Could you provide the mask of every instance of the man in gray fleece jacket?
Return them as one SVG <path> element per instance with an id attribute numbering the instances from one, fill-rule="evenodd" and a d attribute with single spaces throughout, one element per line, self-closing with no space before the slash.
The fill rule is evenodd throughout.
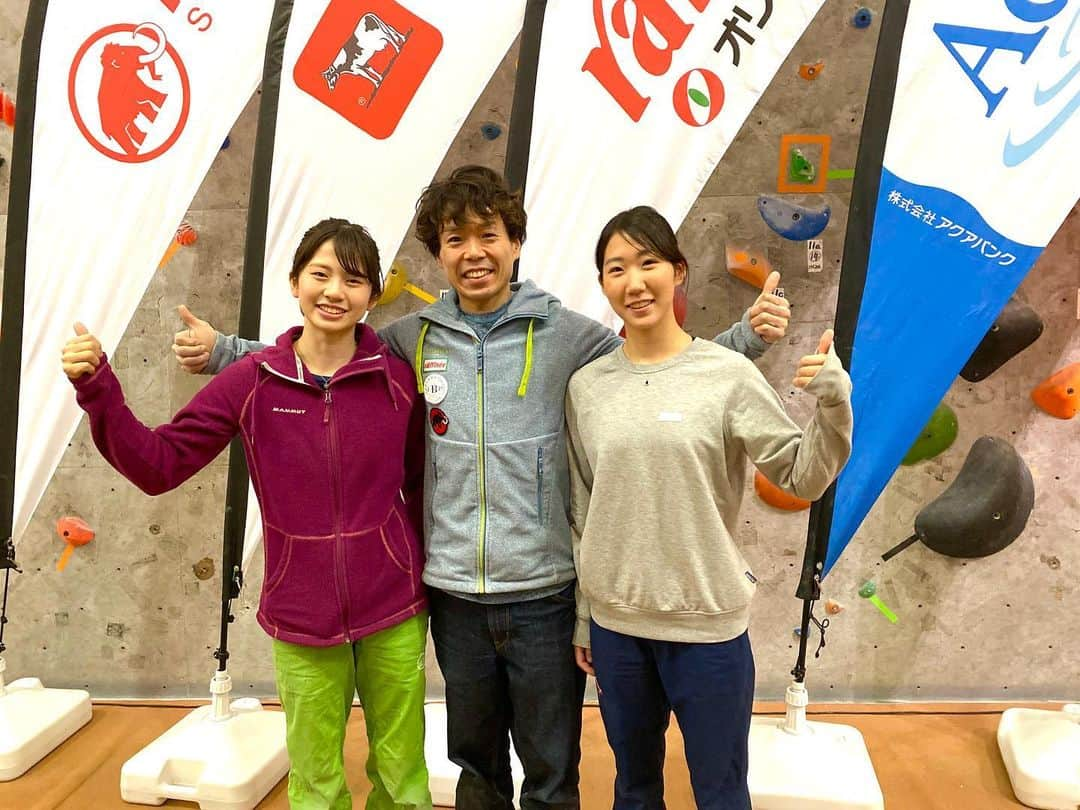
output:
<path id="1" fill-rule="evenodd" d="M 463 810 L 512 809 L 513 790 L 508 753 L 510 733 L 526 774 L 520 803 L 523 808 L 578 808 L 581 711 L 585 680 L 573 661 L 575 579 L 569 522 L 569 487 L 563 405 L 568 379 L 578 369 L 621 344 L 611 330 L 569 309 L 529 281 L 511 285 L 512 268 L 525 236 L 526 216 L 519 199 L 493 170 L 466 165 L 426 190 L 418 206 L 417 235 L 446 273 L 452 291 L 437 302 L 378 331 L 392 351 L 411 362 L 428 405 L 425 505 L 426 564 L 423 579 L 431 587 L 431 631 L 446 686 L 449 758 L 462 768 L 455 805 Z M 764 292 L 741 320 L 715 339 L 718 343 L 753 359 L 785 333 L 789 311 L 785 300 Z M 176 354 L 188 370 L 201 370 L 213 345 L 210 369 L 216 372 L 252 345 L 232 337 L 217 337 L 207 323 L 194 319 L 177 338 Z"/>

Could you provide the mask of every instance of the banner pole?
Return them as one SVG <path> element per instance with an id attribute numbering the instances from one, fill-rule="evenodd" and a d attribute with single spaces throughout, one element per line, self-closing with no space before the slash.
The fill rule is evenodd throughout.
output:
<path id="1" fill-rule="evenodd" d="M 509 126 L 507 149 L 504 167 L 504 176 L 510 189 L 524 196 L 527 177 L 534 108 L 536 83 L 542 34 L 547 0 L 528 0 L 520 39 L 518 63 Z M 517 282 L 519 261 L 515 261 L 512 280 Z"/>
<path id="2" fill-rule="evenodd" d="M 4 594 L 0 617 L 0 655 L 6 649 L 3 641 L 9 580 L 12 570 L 19 571 L 15 558 L 14 529 L 15 477 L 16 472 L 24 312 L 26 258 L 37 84 L 42 39 L 49 0 L 32 0 L 28 9 L 21 50 L 9 192 L 0 331 L 0 401 L 0 548 L 0 566 L 4 571 Z"/>
<path id="3" fill-rule="evenodd" d="M 271 174 L 284 47 L 292 12 L 293 0 L 277 0 L 271 19 L 264 64 L 257 132 L 254 152 L 242 279 L 238 335 L 257 340 L 260 326 L 264 263 Z M 238 437 L 231 442 L 227 481 L 223 534 L 222 575 L 222 606 L 219 647 L 212 656 L 218 660 L 218 671 L 224 671 L 229 654 L 227 649 L 228 625 L 234 618 L 231 613 L 231 600 L 239 597 L 243 581 L 243 552 L 248 500 L 248 473 L 242 441 Z"/>
<path id="4" fill-rule="evenodd" d="M 853 345 L 867 273 L 874 220 L 886 144 L 892 112 L 900 57 L 910 0 L 889 0 L 885 5 L 863 119 L 844 245 L 834 331 L 835 350 L 845 369 L 850 370 Z M 820 599 L 820 582 L 823 577 L 831 530 L 836 487 L 835 480 L 820 500 L 812 505 L 808 524 L 806 548 L 796 597 L 804 601 L 798 657 L 792 673 L 798 683 L 804 681 L 807 643 L 814 601 Z M 824 646 L 824 625 L 818 625 Z"/>

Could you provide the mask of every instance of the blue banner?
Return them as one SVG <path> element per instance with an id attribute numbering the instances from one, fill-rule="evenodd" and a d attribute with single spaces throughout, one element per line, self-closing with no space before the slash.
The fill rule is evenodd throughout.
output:
<path id="1" fill-rule="evenodd" d="M 861 303 L 838 313 L 837 332 L 844 317 L 856 317 L 850 363 L 855 421 L 852 456 L 837 482 L 824 573 L 832 568 L 959 372 L 1080 196 L 1080 172 L 1076 172 L 1074 154 L 1080 131 L 1080 0 L 936 3 L 931 0 L 911 0 L 896 77 L 896 88 L 882 165 Z M 845 267 L 843 272 L 862 272 L 864 267 Z"/>

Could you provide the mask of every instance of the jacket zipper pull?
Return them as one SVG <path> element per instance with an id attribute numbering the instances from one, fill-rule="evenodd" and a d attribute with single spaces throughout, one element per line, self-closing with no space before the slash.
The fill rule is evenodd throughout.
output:
<path id="1" fill-rule="evenodd" d="M 323 424 L 328 424 L 330 412 L 330 408 L 332 403 L 331 393 L 329 387 L 325 391 L 325 404 Z"/>
<path id="2" fill-rule="evenodd" d="M 537 512 L 538 522 L 543 526 L 543 478 L 544 474 L 543 453 L 543 447 L 538 447 L 537 454 Z"/>

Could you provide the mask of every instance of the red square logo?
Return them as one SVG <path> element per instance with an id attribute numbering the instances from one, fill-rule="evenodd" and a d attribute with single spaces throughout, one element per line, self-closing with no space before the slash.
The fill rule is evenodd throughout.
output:
<path id="1" fill-rule="evenodd" d="M 442 47 L 442 35 L 437 29 L 392 0 L 332 0 L 303 50 L 294 69 L 294 80 L 297 86 L 375 138 L 384 139 L 392 134 Z"/>

